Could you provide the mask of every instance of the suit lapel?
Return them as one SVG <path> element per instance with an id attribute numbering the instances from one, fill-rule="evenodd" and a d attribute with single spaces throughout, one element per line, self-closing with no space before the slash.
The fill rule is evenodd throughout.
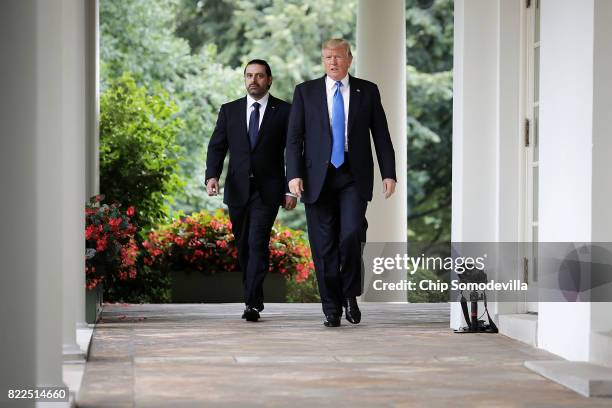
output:
<path id="1" fill-rule="evenodd" d="M 329 109 L 327 99 L 327 93 L 326 86 L 327 88 L 326 78 L 325 74 L 319 81 L 317 88 L 318 97 L 322 102 L 318 104 L 321 110 L 321 116 L 324 120 L 324 124 L 323 128 L 328 130 L 328 135 L 331 140 L 332 133 L 329 115 Z"/>
<path id="2" fill-rule="evenodd" d="M 265 129 L 266 124 L 270 122 L 274 116 L 278 109 L 278 100 L 270 94 L 261 124 L 259 127 L 259 130 L 256 144 L 253 150 L 257 148 L 266 134 Z M 246 116 L 246 110 L 245 113 Z"/>
<path id="3" fill-rule="evenodd" d="M 350 134 L 351 129 L 357 115 L 361 102 L 361 90 L 358 83 L 355 78 L 349 75 L 350 97 L 349 104 L 348 121 L 348 125 L 347 134 Z"/>
<path id="4" fill-rule="evenodd" d="M 246 114 L 247 110 L 246 107 L 247 101 L 246 96 L 239 100 L 235 110 L 236 118 L 233 119 L 237 121 L 237 124 L 242 124 L 242 126 L 238 126 L 238 129 L 243 129 L 243 131 L 239 132 L 238 137 L 242 138 L 246 144 L 246 146 L 250 146 L 250 143 L 248 133 L 248 127 L 246 124 Z"/>

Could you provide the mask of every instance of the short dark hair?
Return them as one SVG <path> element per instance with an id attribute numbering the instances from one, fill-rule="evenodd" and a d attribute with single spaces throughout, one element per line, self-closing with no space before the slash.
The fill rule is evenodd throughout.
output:
<path id="1" fill-rule="evenodd" d="M 261 65 L 265 67 L 267 75 L 271 77 L 272 77 L 272 74 L 271 69 L 269 65 L 266 60 L 260 59 L 253 59 L 246 64 L 244 69 L 243 76 L 246 72 L 246 67 L 247 67 L 254 64 Z"/>

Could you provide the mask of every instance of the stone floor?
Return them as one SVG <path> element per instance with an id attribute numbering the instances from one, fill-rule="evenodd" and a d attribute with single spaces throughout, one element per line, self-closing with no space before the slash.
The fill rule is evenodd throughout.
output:
<path id="1" fill-rule="evenodd" d="M 241 304 L 145 305 L 106 305 L 100 322 L 96 327 L 78 401 L 78 407 L 313 407 L 573 407 L 611 407 L 611 399 L 585 398 L 526 369 L 523 365 L 524 360 L 555 359 L 553 355 L 530 347 L 500 335 L 457 335 L 448 328 L 449 307 L 445 304 L 386 304 L 368 303 L 362 305 L 363 322 L 356 326 L 344 321 L 340 328 L 324 328 L 321 323 L 320 306 L 316 304 L 268 304 L 259 323 L 249 323 L 240 319 Z"/>

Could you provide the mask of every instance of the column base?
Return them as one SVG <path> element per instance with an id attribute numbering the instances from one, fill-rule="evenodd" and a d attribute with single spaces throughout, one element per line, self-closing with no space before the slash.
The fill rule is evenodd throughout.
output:
<path id="1" fill-rule="evenodd" d="M 612 368 L 601 366 L 594 364 L 585 362 L 561 361 L 541 361 L 526 361 L 523 365 L 533 371 L 574 391 L 586 397 L 612 397 Z"/>
<path id="2" fill-rule="evenodd" d="M 63 344 L 62 351 L 63 359 L 64 363 L 77 362 L 85 362 L 86 354 L 81 348 L 78 344 L 74 343 L 72 344 Z"/>

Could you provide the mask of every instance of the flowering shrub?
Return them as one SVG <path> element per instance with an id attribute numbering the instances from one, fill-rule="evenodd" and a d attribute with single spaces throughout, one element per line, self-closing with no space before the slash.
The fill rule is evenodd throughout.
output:
<path id="1" fill-rule="evenodd" d="M 293 278 L 298 283 L 306 281 L 311 273 L 314 269 L 314 265 L 311 259 L 310 249 L 307 245 L 302 231 L 290 229 L 275 222 L 271 233 L 270 246 L 270 272 L 279 272 Z"/>
<path id="2" fill-rule="evenodd" d="M 99 195 L 94 197 L 87 203 L 85 212 L 86 216 L 86 227 L 85 231 L 86 239 L 86 283 L 88 289 L 94 289 L 100 282 L 105 281 L 109 284 L 118 280 L 122 281 L 136 279 L 136 262 L 138 255 L 138 247 L 135 239 L 136 227 L 130 222 L 135 213 L 134 207 L 129 207 L 123 214 L 118 204 L 100 204 L 105 196 Z"/>
<path id="3" fill-rule="evenodd" d="M 144 259 L 145 264 L 155 268 L 169 267 L 173 269 L 189 268 L 208 273 L 212 273 L 220 271 L 230 271 L 239 269 L 237 258 L 237 250 L 234 244 L 234 237 L 231 231 L 231 223 L 227 215 L 220 210 L 213 213 L 204 211 L 176 220 L 168 225 L 162 225 L 157 229 L 150 232 L 147 240 L 142 243 L 146 251 Z M 299 282 L 306 281 L 314 267 L 310 259 L 310 251 L 302 232 L 292 230 L 279 224 L 275 224 L 272 230 L 270 244 L 270 273 L 280 273 Z"/>

